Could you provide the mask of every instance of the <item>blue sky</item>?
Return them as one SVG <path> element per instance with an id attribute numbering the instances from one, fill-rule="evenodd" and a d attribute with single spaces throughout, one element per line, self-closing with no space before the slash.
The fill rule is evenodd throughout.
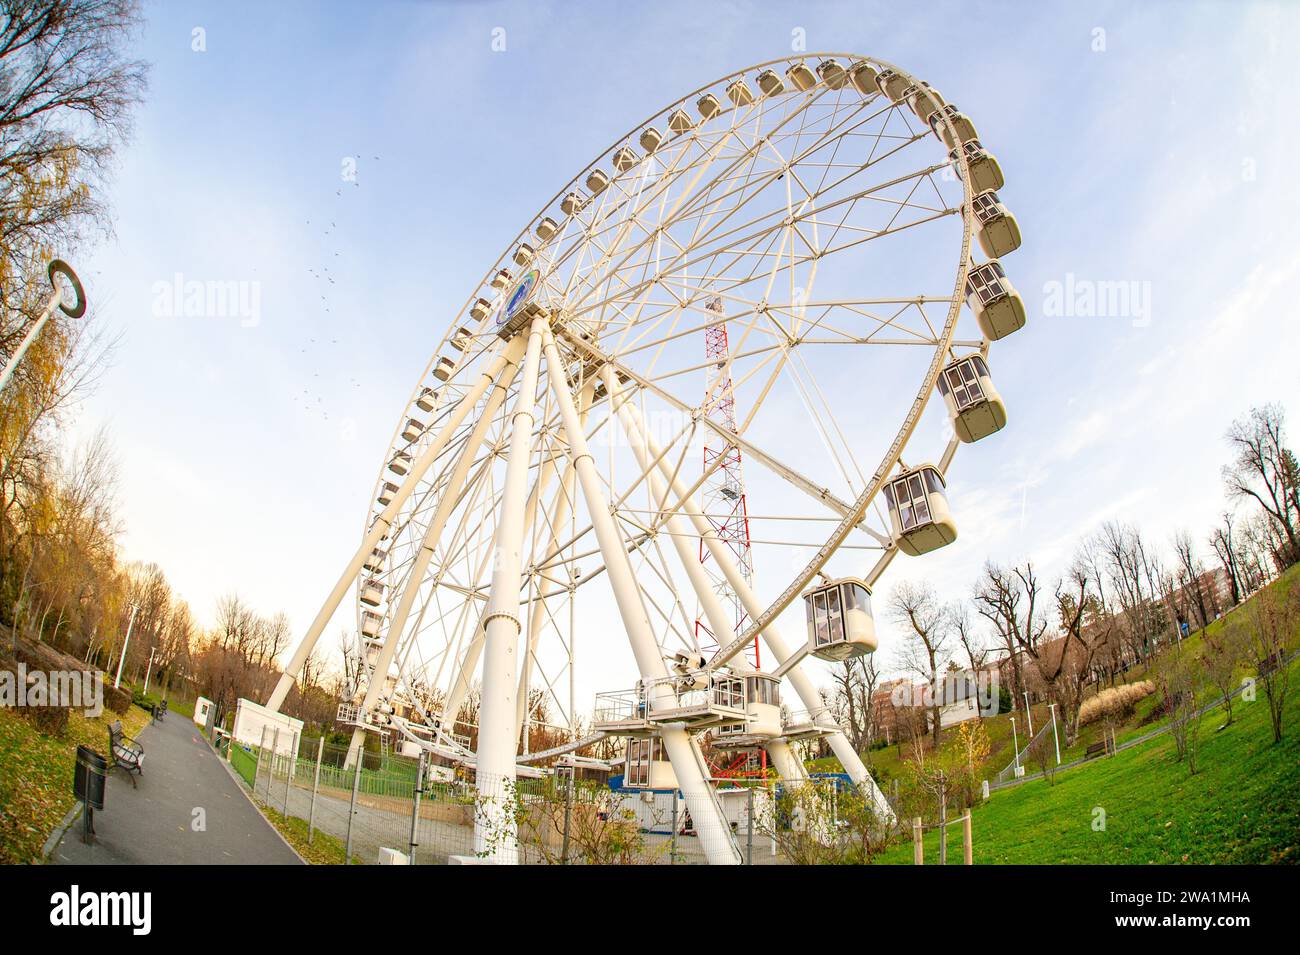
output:
<path id="1" fill-rule="evenodd" d="M 1182 526 L 1202 541 L 1224 505 L 1219 476 L 1227 424 L 1255 403 L 1278 401 L 1300 416 L 1294 304 L 1300 291 L 1300 203 L 1290 165 L 1300 146 L 1290 93 L 1300 88 L 1300 10 L 1291 5 L 1193 4 L 694 3 L 151 4 L 139 54 L 153 63 L 151 88 L 111 188 L 116 235 L 79 264 L 98 319 L 123 332 L 115 364 L 77 422 L 80 433 L 108 424 L 120 455 L 126 556 L 159 562 L 201 620 L 210 620 L 217 597 L 234 589 L 264 613 L 284 609 L 302 630 L 360 534 L 373 482 L 406 399 L 448 324 L 485 269 L 558 188 L 625 131 L 690 90 L 751 64 L 788 55 L 801 30 L 809 51 L 860 52 L 894 62 L 931 82 L 973 117 L 1008 178 L 1002 193 L 1026 237 L 1013 265 L 1031 325 L 996 347 L 994 369 L 1012 421 L 996 439 L 963 451 L 950 475 L 951 500 L 963 534 L 957 544 L 920 561 L 897 560 L 882 583 L 927 578 L 948 598 L 965 597 L 983 559 L 1039 561 L 1048 577 L 1060 571 L 1079 537 L 1107 518 L 1137 522 L 1161 545 Z M 259 320 L 156 315 L 154 285 L 185 279 L 258 283 Z M 1149 316 L 1044 316 L 1048 288 L 1074 281 L 1133 282 L 1151 298 Z M 346 157 L 356 158 L 356 185 L 340 176 Z M 761 591 L 786 583 L 756 568 Z M 504 29 L 505 51 L 493 51 L 495 29 Z M 207 50 L 191 49 L 199 27 Z"/>

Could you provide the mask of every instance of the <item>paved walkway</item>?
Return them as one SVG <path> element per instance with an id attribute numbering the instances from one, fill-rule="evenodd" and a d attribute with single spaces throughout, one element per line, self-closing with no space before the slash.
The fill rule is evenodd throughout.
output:
<path id="1" fill-rule="evenodd" d="M 50 864 L 302 864 L 300 860 L 256 809 L 189 719 L 173 712 L 161 723 L 150 724 L 138 737 L 146 755 L 136 789 L 123 771 L 113 770 L 107 782 L 104 811 L 94 813 L 95 841 L 91 846 L 82 843 L 80 818 L 70 827 L 49 857 Z M 202 809 L 203 830 L 195 831 L 196 809 Z"/>

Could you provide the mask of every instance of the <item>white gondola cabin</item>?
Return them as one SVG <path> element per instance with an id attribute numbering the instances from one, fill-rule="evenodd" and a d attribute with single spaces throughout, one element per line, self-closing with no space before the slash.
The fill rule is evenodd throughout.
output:
<path id="1" fill-rule="evenodd" d="M 540 242 L 545 242 L 555 235 L 558 230 L 558 225 L 555 220 L 548 216 L 543 218 L 537 225 L 535 229 L 535 233 Z"/>
<path id="2" fill-rule="evenodd" d="M 870 591 L 860 579 L 844 578 L 819 584 L 804 594 L 810 652 L 818 658 L 836 662 L 873 652 L 878 645 L 871 609 Z"/>
<path id="3" fill-rule="evenodd" d="M 420 394 L 416 400 L 416 405 L 422 410 L 428 412 L 434 410 L 437 404 L 439 392 L 431 388 L 426 387 L 421 390 Z"/>
<path id="4" fill-rule="evenodd" d="M 847 76 L 846 72 L 840 63 L 833 59 L 828 59 L 821 62 L 817 68 L 817 75 L 831 90 L 840 90 L 847 83 Z"/>
<path id="5" fill-rule="evenodd" d="M 697 100 L 697 109 L 702 119 L 707 121 L 720 113 L 722 109 L 720 102 L 714 94 L 707 93 Z"/>
<path id="6" fill-rule="evenodd" d="M 746 700 L 746 720 L 744 732 L 751 735 L 773 738 L 781 735 L 782 727 L 780 697 L 780 679 L 767 674 L 752 673 L 744 675 Z"/>
<path id="7" fill-rule="evenodd" d="M 624 172 L 636 165 L 638 158 L 637 154 L 629 147 L 620 147 L 614 154 L 612 161 L 613 165 L 617 172 Z"/>
<path id="8" fill-rule="evenodd" d="M 668 122 L 669 129 L 673 134 L 678 135 L 685 133 L 694 127 L 694 122 L 689 115 L 683 109 L 677 109 L 670 116 Z"/>
<path id="9" fill-rule="evenodd" d="M 480 297 L 473 304 L 470 309 L 470 314 L 473 319 L 480 322 L 486 318 L 491 310 L 491 302 L 484 298 Z"/>
<path id="10" fill-rule="evenodd" d="M 927 117 L 927 122 L 936 135 L 950 151 L 967 142 L 978 139 L 978 135 L 972 121 L 952 104 L 947 104 Z M 950 121 L 956 133 L 955 138 L 943 121 L 945 117 Z"/>
<path id="11" fill-rule="evenodd" d="M 976 194 L 1002 188 L 1005 182 L 1000 165 L 995 157 L 984 149 L 976 138 L 962 144 L 961 148 L 964 152 L 970 169 L 971 179 L 971 191 Z M 957 165 L 958 151 L 954 149 L 948 154 L 956 169 L 960 170 Z"/>
<path id="12" fill-rule="evenodd" d="M 412 461 L 411 455 L 404 451 L 398 451 L 390 461 L 388 467 L 390 471 L 400 476 L 404 476 L 408 471 Z"/>
<path id="13" fill-rule="evenodd" d="M 864 96 L 878 91 L 877 81 L 878 73 L 873 66 L 865 62 L 859 62 L 854 64 L 849 68 L 848 75 L 855 89 Z"/>
<path id="14" fill-rule="evenodd" d="M 512 281 L 512 275 L 510 271 L 506 269 L 499 269 L 491 281 L 491 287 L 498 290 L 502 290 L 508 287 Z"/>
<path id="15" fill-rule="evenodd" d="M 473 334 L 472 329 L 461 325 L 457 330 L 450 342 L 451 347 L 458 351 L 465 351 L 469 346 L 472 340 Z"/>
<path id="16" fill-rule="evenodd" d="M 992 259 L 1000 258 L 1019 248 L 1021 244 L 1021 234 L 1016 219 L 1010 213 L 994 191 L 987 191 L 976 195 L 972 201 L 972 206 L 979 224 L 978 238 L 980 245 L 986 256 Z"/>
<path id="17" fill-rule="evenodd" d="M 576 192 L 567 193 L 561 203 L 561 210 L 567 216 L 571 216 L 582 209 L 586 202 L 586 198 Z"/>
<path id="18" fill-rule="evenodd" d="M 531 245 L 525 243 L 520 245 L 514 254 L 513 258 L 515 263 L 521 267 L 529 264 L 534 257 L 535 251 Z"/>
<path id="19" fill-rule="evenodd" d="M 1010 282 L 999 262 L 994 260 L 972 268 L 968 274 L 966 285 L 967 301 L 975 315 L 982 332 L 989 340 L 999 340 L 1023 327 L 1026 321 L 1026 313 L 1024 303 Z"/>
<path id="20" fill-rule="evenodd" d="M 902 552 L 915 557 L 956 541 L 957 529 L 948 507 L 944 478 L 933 465 L 926 464 L 901 474 L 886 484 L 884 491 L 895 541 Z"/>
<path id="21" fill-rule="evenodd" d="M 381 548 L 375 547 L 366 559 L 363 565 L 363 569 L 372 574 L 380 573 L 383 569 L 387 555 L 387 551 Z"/>
<path id="22" fill-rule="evenodd" d="M 654 152 L 659 148 L 663 138 L 661 133 L 654 127 L 648 127 L 640 133 L 639 142 L 648 155 Z"/>
<path id="23" fill-rule="evenodd" d="M 628 740 L 625 760 L 624 787 L 657 790 L 674 790 L 678 788 L 676 775 L 659 738 L 634 738 Z"/>
<path id="24" fill-rule="evenodd" d="M 911 84 L 908 78 L 892 69 L 885 69 L 878 74 L 876 78 L 877 88 L 894 103 L 898 103 L 902 101 L 903 90 Z"/>
<path id="25" fill-rule="evenodd" d="M 408 418 L 401 434 L 403 440 L 409 442 L 413 442 L 417 440 L 423 432 L 425 428 L 425 424 L 415 418 Z"/>
<path id="26" fill-rule="evenodd" d="M 800 62 L 793 65 L 786 70 L 786 77 L 795 88 L 801 91 L 807 91 L 817 84 L 817 77 L 804 63 Z"/>
<path id="27" fill-rule="evenodd" d="M 926 122 L 931 114 L 939 110 L 945 103 L 944 97 L 926 82 L 922 81 L 906 88 L 903 95 L 917 117 L 921 122 Z"/>
<path id="28" fill-rule="evenodd" d="M 727 86 L 726 94 L 735 107 L 742 107 L 751 105 L 755 100 L 753 92 L 743 79 L 737 79 Z"/>
<path id="29" fill-rule="evenodd" d="M 382 600 L 384 585 L 373 579 L 367 579 L 362 586 L 360 597 L 361 602 L 372 607 L 378 606 Z"/>
<path id="30" fill-rule="evenodd" d="M 760 89 L 765 96 L 772 96 L 777 95 L 783 92 L 785 88 L 784 81 L 773 71 L 769 69 L 763 71 L 758 75 L 757 79 Z"/>
<path id="31" fill-rule="evenodd" d="M 443 356 L 439 360 L 433 371 L 433 375 L 437 380 L 445 382 L 450 379 L 455 367 L 455 361 L 449 357 Z"/>
<path id="32" fill-rule="evenodd" d="M 381 488 L 377 498 L 378 502 L 381 507 L 387 507 L 392 501 L 394 496 L 399 490 L 398 486 L 390 482 L 385 482 Z"/>
<path id="33" fill-rule="evenodd" d="M 586 180 L 586 184 L 593 197 L 603 192 L 609 183 L 609 177 L 602 170 L 593 170 L 588 176 Z"/>
<path id="34" fill-rule="evenodd" d="M 938 387 L 946 406 L 957 437 L 964 443 L 972 443 L 1003 428 L 1006 423 L 1005 405 L 993 384 L 987 364 L 981 355 L 975 354 L 954 360 L 940 372 Z"/>
<path id="35" fill-rule="evenodd" d="M 361 632 L 363 637 L 370 639 L 377 637 L 382 623 L 382 615 L 371 611 L 363 611 L 361 617 Z"/>

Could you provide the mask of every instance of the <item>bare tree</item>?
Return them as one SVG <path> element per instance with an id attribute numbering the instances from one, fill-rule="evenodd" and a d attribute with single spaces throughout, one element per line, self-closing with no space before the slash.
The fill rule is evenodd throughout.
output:
<path id="1" fill-rule="evenodd" d="M 1244 594 L 1244 588 L 1237 546 L 1234 542 L 1234 528 L 1232 515 L 1226 511 L 1222 516 L 1222 524 L 1213 530 L 1210 540 L 1211 545 L 1222 566 L 1229 585 L 1231 603 L 1234 607 L 1240 602 Z"/>
<path id="2" fill-rule="evenodd" d="M 929 682 L 931 731 L 934 747 L 938 747 L 941 737 L 940 714 L 940 693 L 941 675 L 951 654 L 949 648 L 951 633 L 948 615 L 929 584 L 915 585 L 904 581 L 894 588 L 890 601 L 890 614 L 895 623 L 907 630 L 900 648 L 900 661 L 905 668 Z"/>
<path id="3" fill-rule="evenodd" d="M 1037 605 L 1039 589 L 1032 562 L 1007 570 L 990 562 L 985 564 L 983 575 L 974 590 L 974 601 L 978 612 L 993 623 L 1007 654 L 1013 677 L 1012 697 L 1013 709 L 1020 709 L 1027 683 L 1022 661 L 1026 653 L 1039 645 L 1046 630 L 1048 620 L 1039 618 Z"/>
<path id="4" fill-rule="evenodd" d="M 1300 517 L 1300 480 L 1294 455 L 1285 444 L 1285 413 L 1280 405 L 1270 404 L 1252 409 L 1247 416 L 1234 422 L 1226 434 L 1235 459 L 1222 470 L 1229 498 L 1251 500 L 1257 504 L 1285 539 L 1281 562 L 1285 568 L 1300 559 L 1300 538 L 1297 531 L 1297 521 Z"/>

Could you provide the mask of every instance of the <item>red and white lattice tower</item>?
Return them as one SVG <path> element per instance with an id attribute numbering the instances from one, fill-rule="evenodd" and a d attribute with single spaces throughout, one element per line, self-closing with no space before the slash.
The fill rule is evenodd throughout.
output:
<path id="1" fill-rule="evenodd" d="M 725 446 L 714 432 L 708 431 L 704 451 L 704 469 L 708 476 L 702 490 L 703 511 L 715 534 L 729 548 L 744 579 L 752 585 L 753 571 L 746 496 L 742 474 L 742 461 L 739 448 Z M 705 329 L 707 368 L 704 413 L 712 420 L 734 434 L 737 430 L 733 389 L 728 366 L 729 348 L 726 322 L 723 318 Z M 700 559 L 723 606 L 732 609 L 735 633 L 741 632 L 750 620 L 745 608 L 701 541 Z M 735 634 L 714 635 L 703 618 L 697 614 L 696 637 L 701 650 L 708 654 Z M 713 295 L 705 302 L 705 310 L 721 318 L 725 311 L 721 297 Z M 758 642 L 745 651 L 751 665 L 758 667 Z"/>

